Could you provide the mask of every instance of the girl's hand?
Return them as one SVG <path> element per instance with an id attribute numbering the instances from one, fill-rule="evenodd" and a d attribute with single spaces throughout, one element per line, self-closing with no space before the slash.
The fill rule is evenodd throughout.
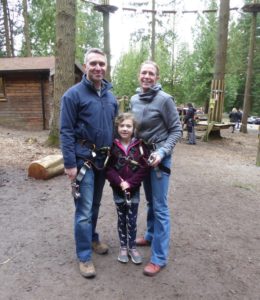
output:
<path id="1" fill-rule="evenodd" d="M 123 191 L 129 188 L 130 188 L 130 186 L 128 182 L 126 181 L 122 181 L 120 184 L 120 186 Z"/>

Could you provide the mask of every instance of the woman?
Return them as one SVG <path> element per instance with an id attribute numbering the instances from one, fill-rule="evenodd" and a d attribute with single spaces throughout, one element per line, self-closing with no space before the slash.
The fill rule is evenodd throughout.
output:
<path id="1" fill-rule="evenodd" d="M 150 276 L 154 276 L 167 264 L 169 248 L 170 232 L 170 216 L 168 204 L 168 191 L 172 152 L 174 147 L 182 135 L 182 128 L 176 106 L 173 98 L 162 90 L 161 85 L 157 83 L 159 76 L 159 67 L 154 61 L 145 61 L 141 66 L 139 77 L 140 88 L 137 90 L 137 94 L 132 97 L 130 103 L 132 111 L 139 125 L 138 136 L 146 142 L 151 151 L 149 162 L 152 167 L 149 175 L 144 179 L 144 188 L 148 207 L 147 222 L 147 229 L 144 237 L 136 240 L 137 246 L 144 246 L 151 245 L 151 257 L 150 262 L 144 267 L 144 274 Z"/>

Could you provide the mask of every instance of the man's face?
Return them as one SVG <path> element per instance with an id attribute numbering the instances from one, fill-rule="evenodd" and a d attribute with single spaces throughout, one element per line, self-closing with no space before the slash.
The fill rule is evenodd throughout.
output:
<path id="1" fill-rule="evenodd" d="M 102 55 L 97 53 L 90 53 L 88 56 L 86 64 L 84 64 L 85 70 L 86 76 L 87 74 L 87 79 L 93 82 L 94 83 L 100 83 L 101 81 L 104 77 L 106 72 L 107 64 L 106 58 Z"/>
<path id="2" fill-rule="evenodd" d="M 157 75 L 156 68 L 154 65 L 150 64 L 144 64 L 141 68 L 139 76 L 139 82 L 144 92 L 148 91 L 152 86 L 156 84 L 156 82 L 159 77 Z"/>

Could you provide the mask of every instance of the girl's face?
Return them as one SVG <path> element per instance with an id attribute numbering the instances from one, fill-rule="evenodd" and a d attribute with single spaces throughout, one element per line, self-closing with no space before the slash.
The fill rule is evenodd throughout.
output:
<path id="1" fill-rule="evenodd" d="M 141 68 L 139 76 L 139 81 L 140 85 L 143 90 L 143 92 L 147 92 L 150 88 L 156 84 L 156 82 L 159 78 L 157 74 L 156 68 L 154 65 L 150 64 L 144 64 Z"/>
<path id="2" fill-rule="evenodd" d="M 119 122 L 118 129 L 118 133 L 122 141 L 128 143 L 131 139 L 134 131 L 134 127 L 133 122 L 131 119 L 125 119 L 125 120 L 120 123 Z"/>

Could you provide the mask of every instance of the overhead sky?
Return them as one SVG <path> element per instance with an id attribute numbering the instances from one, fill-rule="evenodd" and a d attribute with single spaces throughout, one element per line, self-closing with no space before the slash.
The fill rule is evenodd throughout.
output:
<path id="1" fill-rule="evenodd" d="M 141 10 L 136 12 L 125 11 L 121 8 L 128 7 L 130 8 L 134 6 L 129 5 L 130 1 L 126 0 L 119 1 L 117 0 L 110 0 L 110 4 L 118 7 L 118 9 L 115 13 L 111 14 L 110 21 L 111 52 L 112 56 L 112 64 L 116 62 L 116 61 L 123 52 L 127 50 L 129 43 L 130 34 L 141 27 L 146 26 L 151 18 L 151 13 L 143 13 Z M 182 3 L 175 9 L 177 12 L 174 22 L 164 15 L 160 14 L 160 10 L 173 10 L 173 6 L 168 4 L 173 1 L 167 0 L 157 0 L 158 6 L 158 14 L 162 20 L 165 18 L 168 22 L 166 26 L 174 27 L 178 37 L 179 42 L 186 42 L 190 45 L 191 37 L 191 29 L 194 25 L 196 20 L 197 14 L 195 13 L 184 14 L 181 12 L 187 10 L 191 11 L 196 10 L 200 11 L 207 9 L 205 6 L 205 1 L 201 0 L 188 0 L 176 1 Z M 230 0 L 230 8 L 238 7 L 240 10 L 243 5 L 244 0 Z M 237 11 L 232 11 L 231 13 L 233 17 L 238 16 L 241 10 Z M 151 5 L 152 1 L 150 0 L 147 9 L 151 9 Z"/>

